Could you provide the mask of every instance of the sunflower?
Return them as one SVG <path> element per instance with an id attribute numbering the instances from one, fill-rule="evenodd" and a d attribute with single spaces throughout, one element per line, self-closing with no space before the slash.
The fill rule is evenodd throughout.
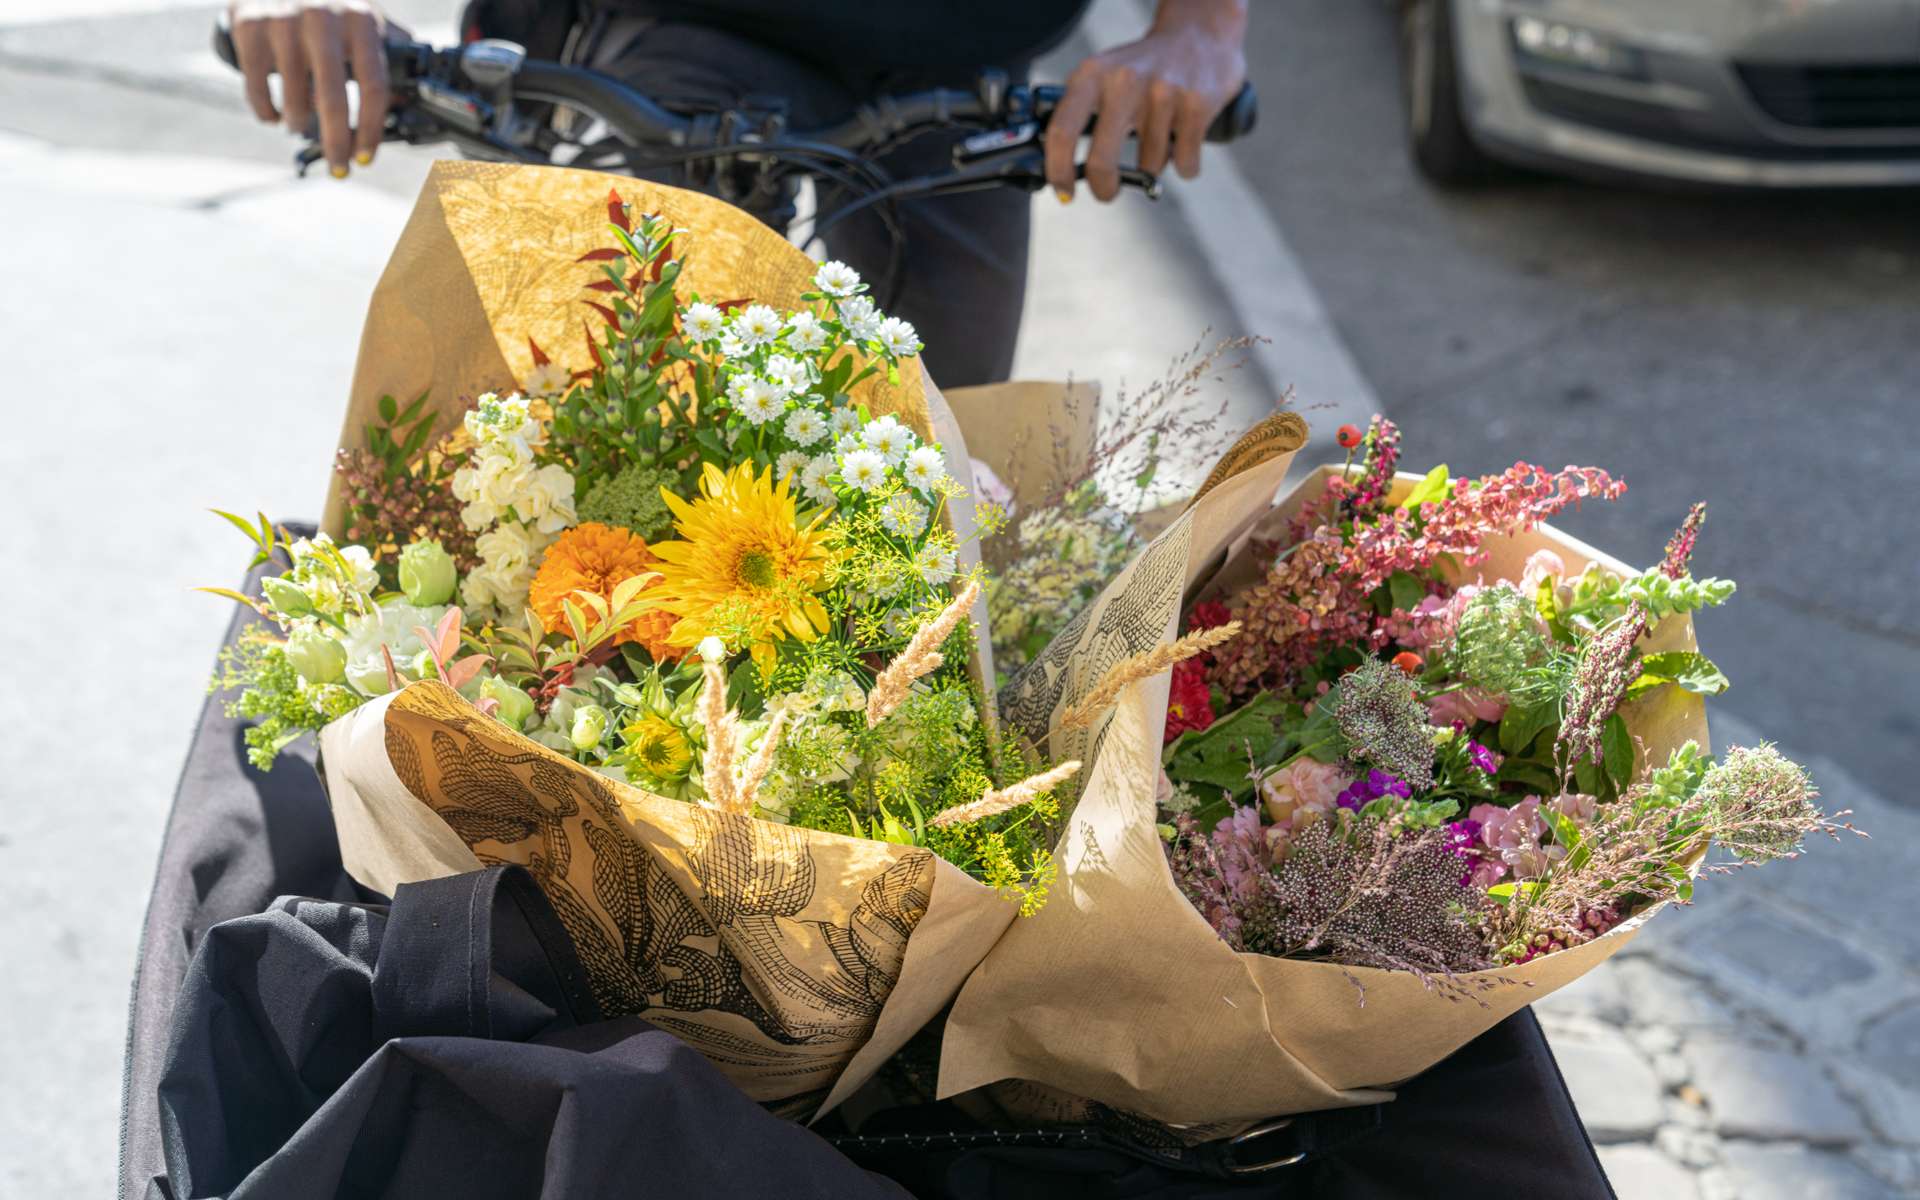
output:
<path id="1" fill-rule="evenodd" d="M 808 642 L 829 628 L 829 616 L 815 593 L 824 589 L 831 556 L 819 515 L 801 528 L 787 479 L 774 484 L 771 469 L 757 474 L 749 462 L 724 472 L 713 464 L 704 465 L 699 495 L 689 502 L 663 491 L 663 497 L 674 514 L 679 540 L 657 543 L 652 549 L 662 579 L 647 592 L 651 606 L 675 618 L 667 643 L 684 652 L 711 634 L 733 646 L 748 646 L 763 672 L 771 668 L 777 642 L 789 637 Z"/>
<path id="2" fill-rule="evenodd" d="M 548 631 L 568 629 L 563 602 L 582 590 L 611 601 L 613 590 L 627 579 L 654 571 L 658 564 L 644 539 L 623 528 L 588 522 L 565 531 L 547 551 L 531 585 L 527 603 Z M 680 657 L 685 652 L 667 644 L 666 637 L 672 620 L 650 609 L 616 635 L 615 644 L 638 642 L 657 662 Z"/>

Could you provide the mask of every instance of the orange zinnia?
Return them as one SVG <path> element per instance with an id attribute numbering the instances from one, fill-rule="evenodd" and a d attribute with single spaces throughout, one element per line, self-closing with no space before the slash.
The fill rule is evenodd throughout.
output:
<path id="1" fill-rule="evenodd" d="M 580 591 L 590 592 L 610 601 L 614 589 L 625 580 L 654 570 L 657 560 L 642 538 L 623 528 L 589 522 L 564 532 L 547 551 L 529 590 L 529 606 L 548 630 L 568 629 L 562 602 Z M 675 620 L 670 614 L 650 609 L 616 635 L 615 644 L 638 642 L 657 662 L 681 657 L 686 651 L 668 645 L 665 639 Z"/>

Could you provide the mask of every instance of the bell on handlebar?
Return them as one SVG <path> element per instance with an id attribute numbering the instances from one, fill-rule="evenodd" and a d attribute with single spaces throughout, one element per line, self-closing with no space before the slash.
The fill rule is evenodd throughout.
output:
<path id="1" fill-rule="evenodd" d="M 526 51 L 523 46 L 507 40 L 487 38 L 468 43 L 460 49 L 460 66 L 464 75 L 482 94 L 492 98 L 503 94 L 510 88 L 526 59 Z"/>

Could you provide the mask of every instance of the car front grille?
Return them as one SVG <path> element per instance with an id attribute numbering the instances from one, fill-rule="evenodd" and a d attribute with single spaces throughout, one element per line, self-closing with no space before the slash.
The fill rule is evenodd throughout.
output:
<path id="1" fill-rule="evenodd" d="M 1846 66 L 1793 66 L 1740 64 L 1737 70 L 1758 106 L 1772 119 L 1791 126 L 1830 129 L 1920 128 L 1920 61 L 1912 64 L 1885 64 Z"/>

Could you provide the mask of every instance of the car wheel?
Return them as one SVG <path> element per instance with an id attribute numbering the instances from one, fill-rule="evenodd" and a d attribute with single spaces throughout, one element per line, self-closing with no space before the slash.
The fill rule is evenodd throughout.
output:
<path id="1" fill-rule="evenodd" d="M 1497 173 L 1496 164 L 1475 145 L 1461 109 L 1460 90 L 1455 63 L 1451 0 L 1402 0 L 1400 11 L 1401 80 L 1410 149 L 1416 165 L 1427 178 L 1443 186 L 1462 186 L 1484 181 Z"/>

